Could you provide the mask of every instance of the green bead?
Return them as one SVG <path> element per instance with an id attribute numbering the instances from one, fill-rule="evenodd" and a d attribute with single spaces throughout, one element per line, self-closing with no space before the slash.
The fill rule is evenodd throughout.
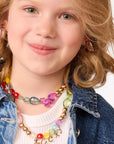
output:
<path id="1" fill-rule="evenodd" d="M 54 134 L 54 130 L 52 129 L 50 129 L 49 132 L 50 135 Z"/>
<path id="2" fill-rule="evenodd" d="M 72 92 L 71 91 L 67 89 L 67 94 L 72 95 Z"/>
<path id="3" fill-rule="evenodd" d="M 70 107 L 71 103 L 71 99 L 70 101 L 68 98 L 64 100 L 63 105 L 66 109 L 67 108 Z"/>
<path id="4" fill-rule="evenodd" d="M 70 100 L 71 100 L 72 96 L 72 94 L 67 88 L 67 94 L 66 98 Z"/>
<path id="5" fill-rule="evenodd" d="M 67 95 L 66 98 L 67 99 L 71 100 L 72 96 L 71 98 L 71 95 Z"/>

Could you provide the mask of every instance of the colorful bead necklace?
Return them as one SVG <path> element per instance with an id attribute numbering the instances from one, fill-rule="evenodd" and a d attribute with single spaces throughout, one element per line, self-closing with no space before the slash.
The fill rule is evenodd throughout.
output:
<path id="1" fill-rule="evenodd" d="M 10 81 L 8 77 L 6 77 L 6 78 L 1 84 L 2 88 L 9 94 L 11 99 L 14 101 L 16 100 L 14 99 L 20 99 L 24 101 L 25 103 L 29 103 L 33 105 L 36 105 L 40 103 L 45 105 L 44 106 L 48 107 L 52 106 L 53 103 L 56 99 L 58 97 L 62 94 L 66 87 L 64 86 L 66 85 L 62 85 L 55 93 L 50 93 L 47 98 L 40 98 L 40 99 L 36 97 L 29 97 L 31 98 L 21 96 L 19 93 L 15 92 L 15 91 L 12 87 L 10 83 Z"/>
<path id="2" fill-rule="evenodd" d="M 23 131 L 25 131 L 27 135 L 34 137 L 34 144 L 48 144 L 49 142 L 53 142 L 54 138 L 58 137 L 58 135 L 59 137 L 61 133 L 62 135 L 62 129 L 60 127 L 67 113 L 68 109 L 69 108 L 71 104 L 71 100 L 72 94 L 68 89 L 66 89 L 67 93 L 65 100 L 63 102 L 63 109 L 61 114 L 55 123 L 49 131 L 44 133 L 45 134 L 40 133 L 36 134 L 34 133 L 30 130 L 29 129 L 24 123 L 23 117 L 21 113 L 17 109 L 17 113 L 19 121 L 19 127 L 23 129 Z M 10 97 L 12 96 L 17 99 L 19 98 L 20 99 L 24 100 L 26 99 L 22 96 L 21 96 L 16 92 L 12 89 L 9 78 L 6 78 L 1 84 L 2 88 L 8 93 Z M 66 85 L 62 85 L 59 90 L 56 91 L 56 93 L 53 93 L 49 94 L 47 99 L 44 98 L 39 100 L 39 102 L 43 103 L 45 106 L 50 106 L 50 102 L 45 105 L 44 102 L 44 101 L 48 99 L 48 100 L 52 101 L 51 103 L 51 105 L 56 98 L 54 97 L 60 96 L 62 94 L 66 87 L 64 86 Z M 37 101 L 31 103 L 30 99 L 34 98 L 35 97 L 31 97 L 27 102 L 27 103 L 36 104 L 35 102 Z"/>
<path id="3" fill-rule="evenodd" d="M 23 129 L 23 131 L 25 131 L 27 135 L 34 137 L 34 144 L 48 144 L 49 141 L 50 143 L 53 142 L 54 138 L 58 137 L 58 135 L 59 137 L 61 133 L 62 135 L 62 129 L 60 127 L 67 113 L 69 106 L 70 108 L 71 102 L 71 98 L 72 94 L 67 88 L 67 95 L 64 101 L 63 102 L 63 109 L 61 114 L 57 120 L 54 125 L 53 124 L 51 129 L 48 130 L 50 131 L 43 133 L 45 134 L 40 133 L 36 134 L 32 132 L 31 131 L 27 126 L 25 126 L 22 114 L 18 111 L 17 112 L 19 119 L 20 123 L 19 121 L 19 127 Z"/>

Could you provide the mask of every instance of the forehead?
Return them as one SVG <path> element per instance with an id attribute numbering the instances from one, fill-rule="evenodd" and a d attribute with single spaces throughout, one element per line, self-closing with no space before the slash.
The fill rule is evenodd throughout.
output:
<path id="1" fill-rule="evenodd" d="M 49 4 L 50 3 L 61 4 L 65 3 L 63 4 L 67 3 L 66 4 L 74 4 L 76 0 L 11 0 L 11 2 L 18 2 L 19 3 L 24 2 L 28 2 L 37 3 L 35 4 L 40 3 L 47 3 L 47 7 Z M 73 6 L 75 5 L 71 5 Z"/>
<path id="2" fill-rule="evenodd" d="M 18 5 L 22 4 L 26 4 L 30 5 L 28 4 L 35 6 L 40 6 L 40 8 L 46 7 L 44 8 L 52 10 L 54 9 L 55 11 L 56 9 L 59 10 L 57 9 L 63 10 L 61 9 L 65 10 L 69 9 L 73 10 L 78 13 L 76 6 L 75 0 L 11 0 L 12 3 L 15 8 L 15 4 Z"/>

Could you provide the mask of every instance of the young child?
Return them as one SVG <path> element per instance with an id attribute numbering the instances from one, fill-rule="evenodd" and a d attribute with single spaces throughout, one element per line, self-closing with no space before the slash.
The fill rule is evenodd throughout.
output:
<path id="1" fill-rule="evenodd" d="M 114 110 L 100 95 L 96 94 L 93 88 L 95 87 L 102 86 L 106 81 L 107 72 L 111 72 L 114 73 L 114 59 L 107 54 L 109 44 L 114 44 L 114 29 L 112 19 L 110 0 L 40 0 L 0 0 L 0 58 L 0 104 L 0 144 L 80 144 L 114 144 Z"/>

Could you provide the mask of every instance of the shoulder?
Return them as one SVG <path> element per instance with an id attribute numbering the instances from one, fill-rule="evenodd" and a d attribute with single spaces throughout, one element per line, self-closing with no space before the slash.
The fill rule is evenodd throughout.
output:
<path id="1" fill-rule="evenodd" d="M 105 119 L 106 117 L 106 120 L 112 119 L 114 122 L 114 108 L 104 99 L 101 95 L 97 94 L 97 106 L 101 116 L 101 118 Z"/>
<path id="2" fill-rule="evenodd" d="M 77 109 L 76 116 L 76 126 L 79 130 L 80 128 L 80 136 L 78 138 L 78 143 L 83 144 L 83 141 L 85 141 L 89 144 L 95 143 L 98 144 L 114 144 L 114 110 L 107 102 L 103 97 L 98 94 L 95 93 L 95 94 L 97 97 L 97 108 L 100 115 L 100 117 L 95 117 L 93 114 L 89 113 L 83 109 L 79 108 Z"/>
<path id="3" fill-rule="evenodd" d="M 114 109 L 103 97 L 98 94 L 97 95 L 97 104 L 98 110 L 100 114 L 100 120 L 102 123 L 101 122 L 102 126 L 103 126 L 107 127 L 107 131 L 108 129 L 110 132 L 108 133 L 110 133 L 112 129 L 113 133 L 114 133 Z"/>
<path id="4" fill-rule="evenodd" d="M 79 129 L 81 130 L 81 134 L 79 139 L 88 140 L 88 142 L 90 138 L 93 137 L 93 141 L 97 141 L 96 144 L 101 144 L 103 140 L 103 142 L 109 144 L 113 144 L 114 140 L 114 110 L 112 106 L 100 95 L 95 92 L 94 89 L 90 88 L 79 88 L 75 86 L 74 85 L 73 92 L 73 98 L 71 110 L 72 110 L 72 108 L 76 107 L 77 111 L 76 109 L 77 122 L 76 124 Z M 89 132 L 88 130 L 89 127 Z M 86 136 L 85 134 L 86 132 Z"/>
<path id="5" fill-rule="evenodd" d="M 103 97 L 98 94 L 97 95 L 97 107 L 100 114 L 100 118 L 98 119 L 97 123 L 99 135 L 99 139 L 102 138 L 104 138 L 104 141 L 108 143 L 109 144 L 113 144 L 114 142 L 114 109 Z"/>

